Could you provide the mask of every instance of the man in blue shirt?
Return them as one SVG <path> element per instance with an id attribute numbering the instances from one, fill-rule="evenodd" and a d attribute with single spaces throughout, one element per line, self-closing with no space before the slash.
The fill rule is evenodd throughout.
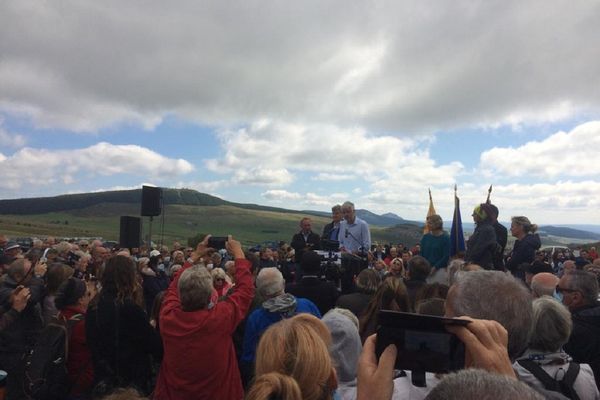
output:
<path id="1" fill-rule="evenodd" d="M 342 252 L 346 252 L 354 254 L 362 253 L 366 253 L 370 250 L 371 244 L 371 238 L 369 228 L 367 223 L 356 216 L 354 204 L 352 202 L 346 201 L 342 206 L 342 212 L 344 220 L 340 224 L 340 229 L 338 239 L 340 243 L 340 249 Z"/>

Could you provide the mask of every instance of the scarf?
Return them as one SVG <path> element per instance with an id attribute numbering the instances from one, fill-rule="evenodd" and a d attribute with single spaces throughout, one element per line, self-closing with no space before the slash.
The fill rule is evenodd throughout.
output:
<path id="1" fill-rule="evenodd" d="M 296 299 L 292 294 L 284 293 L 276 297 L 266 300 L 262 305 L 267 311 L 272 312 L 277 312 L 281 314 L 285 318 L 295 315 L 297 303 Z"/>

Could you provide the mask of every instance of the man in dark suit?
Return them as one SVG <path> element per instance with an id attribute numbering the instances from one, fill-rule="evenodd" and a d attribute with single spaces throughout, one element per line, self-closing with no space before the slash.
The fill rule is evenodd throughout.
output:
<path id="1" fill-rule="evenodd" d="M 342 208 L 339 204 L 332 207 L 332 222 L 324 226 L 322 236 L 321 238 L 324 240 L 328 240 L 337 241 L 338 239 L 340 223 L 343 217 L 342 212 Z"/>
<path id="2" fill-rule="evenodd" d="M 307 250 L 312 250 L 319 249 L 320 237 L 318 234 L 312 232 L 311 227 L 311 219 L 305 216 L 300 222 L 300 232 L 294 235 L 291 242 L 291 246 L 295 251 L 295 262 L 300 264 L 303 252 Z"/>
<path id="3" fill-rule="evenodd" d="M 297 297 L 305 298 L 311 301 L 318 307 L 321 316 L 334 307 L 338 296 L 337 288 L 330 282 L 324 281 L 320 279 L 321 265 L 321 258 L 315 251 L 305 251 L 302 257 L 301 265 L 304 275 L 296 284 L 290 285 L 286 288 L 286 292 L 290 293 Z"/>

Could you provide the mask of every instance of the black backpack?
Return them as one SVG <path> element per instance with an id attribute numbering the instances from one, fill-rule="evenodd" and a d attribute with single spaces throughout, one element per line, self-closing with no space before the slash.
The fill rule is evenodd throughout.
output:
<path id="1" fill-rule="evenodd" d="M 521 360 L 516 360 L 519 364 L 534 375 L 542 384 L 546 390 L 557 392 L 562 394 L 572 400 L 579 400 L 579 397 L 574 389 L 574 383 L 578 375 L 580 368 L 580 364 L 573 362 L 571 362 L 562 380 L 556 380 L 543 370 L 537 363 L 532 360 L 526 359 Z"/>
<path id="2" fill-rule="evenodd" d="M 42 329 L 34 346 L 23 357 L 23 389 L 28 399 L 43 400 L 56 400 L 66 398 L 71 388 L 69 383 L 67 365 L 69 340 L 73 326 L 85 317 L 81 314 L 75 314 L 68 320 L 60 315 L 55 317 Z"/>

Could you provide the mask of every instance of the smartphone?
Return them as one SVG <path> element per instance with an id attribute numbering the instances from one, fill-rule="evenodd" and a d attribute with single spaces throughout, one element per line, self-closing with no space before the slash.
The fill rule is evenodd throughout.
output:
<path id="1" fill-rule="evenodd" d="M 398 350 L 395 364 L 395 368 L 399 370 L 409 370 L 415 372 L 422 372 L 445 373 L 463 369 L 465 361 L 465 346 L 455 335 L 448 332 L 445 327 L 449 325 L 456 325 L 465 326 L 471 322 L 467 320 L 382 310 L 378 313 L 379 323 L 377 333 L 376 354 L 378 359 L 388 345 L 395 344 Z"/>
<path id="2" fill-rule="evenodd" d="M 208 241 L 208 246 L 209 248 L 213 248 L 217 250 L 225 249 L 226 247 L 226 243 L 228 239 L 228 237 L 210 237 Z"/>

